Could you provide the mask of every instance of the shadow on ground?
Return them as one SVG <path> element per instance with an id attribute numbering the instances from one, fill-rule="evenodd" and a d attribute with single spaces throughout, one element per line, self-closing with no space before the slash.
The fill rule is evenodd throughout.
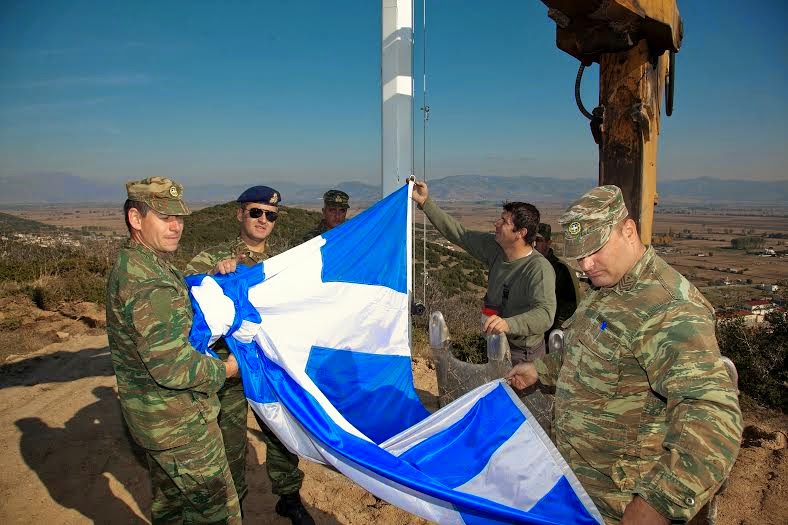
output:
<path id="1" fill-rule="evenodd" d="M 19 448 L 23 460 L 37 476 L 54 502 L 63 507 L 76 511 L 93 523 L 141 524 L 149 522 L 151 495 L 145 452 L 133 440 L 123 419 L 116 391 L 110 386 L 96 386 L 91 391 L 96 400 L 78 410 L 63 426 L 50 426 L 42 417 L 22 417 L 13 422 L 20 431 Z M 70 351 L 61 351 L 35 356 L 0 366 L 0 388 L 66 383 L 92 377 L 109 377 L 114 374 L 108 347 Z M 272 494 L 264 457 L 259 457 L 251 442 L 248 446 L 247 475 L 250 491 L 244 503 L 246 518 L 258 523 L 282 525 L 290 522 L 275 513 L 274 508 L 279 496 Z M 306 506 L 319 525 L 339 525 L 335 517 L 312 506 Z M 250 441 L 263 441 L 261 432 L 254 426 L 250 426 Z M 53 394 L 52 410 L 59 411 L 57 396 Z"/>
<path id="2" fill-rule="evenodd" d="M 62 383 L 84 378 L 101 376 L 108 377 L 114 375 L 111 361 L 109 348 L 105 346 L 100 348 L 87 348 L 76 352 L 60 351 L 31 357 L 10 363 L 0 365 L 0 389 L 17 386 L 30 386 L 43 383 Z"/>
<path id="3" fill-rule="evenodd" d="M 92 389 L 97 401 L 79 410 L 63 427 L 49 427 L 41 418 L 29 417 L 14 422 L 21 432 L 20 443 L 21 455 L 29 467 L 36 473 L 54 501 L 66 508 L 74 509 L 95 523 L 147 523 L 118 495 L 129 495 L 138 508 L 150 508 L 150 491 L 144 457 L 139 448 L 133 444 L 123 422 L 117 397 L 112 387 L 101 386 Z"/>

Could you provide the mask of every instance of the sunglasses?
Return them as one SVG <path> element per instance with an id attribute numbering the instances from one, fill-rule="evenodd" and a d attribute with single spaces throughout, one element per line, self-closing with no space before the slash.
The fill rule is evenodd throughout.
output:
<path id="1" fill-rule="evenodd" d="M 263 209 L 254 207 L 247 209 L 249 217 L 256 219 L 264 215 L 269 222 L 275 222 L 278 217 L 278 212 Z"/>

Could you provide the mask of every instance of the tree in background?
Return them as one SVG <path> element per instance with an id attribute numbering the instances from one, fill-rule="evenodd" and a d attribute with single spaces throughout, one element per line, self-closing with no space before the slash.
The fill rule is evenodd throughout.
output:
<path id="1" fill-rule="evenodd" d="M 746 250 L 757 249 L 762 248 L 764 244 L 764 240 L 762 237 L 754 236 L 746 236 L 744 237 L 739 237 L 731 239 L 731 244 L 733 249 L 742 250 Z"/>

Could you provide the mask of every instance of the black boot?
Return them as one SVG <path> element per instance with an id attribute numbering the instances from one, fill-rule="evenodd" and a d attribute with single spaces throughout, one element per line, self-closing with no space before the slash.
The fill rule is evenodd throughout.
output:
<path id="1" fill-rule="evenodd" d="M 275 510 L 278 515 L 290 519 L 293 525 L 315 525 L 314 521 L 301 501 L 299 493 L 282 495 L 276 505 Z"/>

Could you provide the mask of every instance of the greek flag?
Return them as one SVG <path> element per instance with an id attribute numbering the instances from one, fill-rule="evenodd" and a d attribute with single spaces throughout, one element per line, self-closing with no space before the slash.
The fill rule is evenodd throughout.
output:
<path id="1" fill-rule="evenodd" d="M 307 459 L 332 466 L 376 496 L 425 519 L 448 524 L 528 523 L 533 524 L 602 524 L 601 516 L 557 450 L 508 385 L 500 380 L 480 387 L 431 415 L 416 395 L 411 371 L 409 301 L 411 286 L 411 184 L 340 226 L 282 254 L 227 276 L 189 276 L 195 315 L 190 341 L 199 350 L 211 354 L 209 346 L 223 335 L 240 365 L 245 393 L 251 406 L 290 450 Z"/>

